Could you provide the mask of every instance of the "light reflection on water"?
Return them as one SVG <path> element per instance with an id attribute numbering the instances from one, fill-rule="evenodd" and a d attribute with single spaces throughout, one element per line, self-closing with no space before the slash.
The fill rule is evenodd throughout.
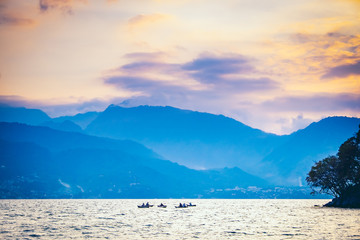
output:
<path id="1" fill-rule="evenodd" d="M 184 200 L 165 200 L 0 200 L 0 239 L 82 239 L 87 238 L 110 239 L 190 239 L 194 238 L 205 239 L 360 239 L 360 210 L 323 208 L 313 206 L 325 204 L 329 200 Z M 181 209 L 173 207 L 181 202 L 191 202 L 198 205 L 196 207 Z M 156 206 L 148 209 L 138 209 L 137 205 L 148 201 Z M 155 207 L 162 202 L 169 206 L 165 209 Z"/>

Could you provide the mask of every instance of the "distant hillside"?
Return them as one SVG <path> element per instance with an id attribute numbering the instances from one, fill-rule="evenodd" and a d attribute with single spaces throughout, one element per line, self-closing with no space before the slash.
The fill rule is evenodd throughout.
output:
<path id="1" fill-rule="evenodd" d="M 215 186 L 220 189 L 235 189 L 239 187 L 258 186 L 264 186 L 269 185 L 266 181 L 237 169 L 229 169 L 206 171 L 193 170 L 169 161 L 159 159 L 157 154 L 135 142 L 115 140 L 56 130 L 45 127 L 32 126 L 16 123 L 0 123 L 0 198 L 138 198 L 179 198 L 184 197 L 193 198 L 202 196 L 209 197 L 213 194 L 212 190 Z"/>
<path id="2" fill-rule="evenodd" d="M 170 107 L 158 107 L 142 106 L 130 108 L 124 108 L 112 105 L 99 115 L 84 131 L 91 134 L 119 139 L 130 139 L 144 144 L 168 159 L 185 165 L 191 168 L 203 169 L 233 167 L 238 167 L 248 172 L 266 178 L 277 185 L 291 185 L 296 186 L 304 184 L 304 180 L 313 163 L 330 154 L 336 152 L 341 143 L 357 131 L 360 122 L 359 118 L 333 117 L 324 119 L 290 135 L 278 136 L 273 134 L 269 134 L 247 126 L 233 119 L 223 116 L 178 109 Z"/>
<path id="3" fill-rule="evenodd" d="M 91 149 L 95 148 L 100 149 L 107 149 L 120 150 L 129 153 L 141 156 L 145 156 L 158 157 L 158 155 L 149 149 L 140 144 L 133 141 L 127 140 L 122 141 L 86 135 L 85 134 L 61 131 L 41 126 L 31 126 L 23 124 L 13 123 L 4 123 L 0 123 L 0 139 L 15 142 L 27 142 L 36 144 L 53 151 L 57 152 L 76 148 Z"/>
<path id="4" fill-rule="evenodd" d="M 178 109 L 171 107 L 158 107 L 142 106 L 131 108 L 125 108 L 114 106 L 110 106 L 95 119 L 85 130 L 87 133 L 99 136 L 121 139 L 130 139 L 141 143 L 149 147 L 166 158 L 192 168 L 199 169 L 220 168 L 237 166 L 243 169 L 254 173 L 258 172 L 262 159 L 274 149 L 285 141 L 287 137 L 280 137 L 276 135 L 266 133 L 260 130 L 249 127 L 233 119 L 223 116 Z"/>
<path id="5" fill-rule="evenodd" d="M 290 135 L 287 141 L 276 149 L 270 154 L 264 158 L 263 162 L 267 165 L 267 170 L 271 169 L 270 173 L 268 177 L 273 179 L 278 184 L 284 183 L 294 185 L 301 183 L 305 184 L 304 182 L 306 175 L 310 170 L 314 162 L 318 161 L 331 154 L 335 154 L 342 143 L 356 132 L 360 124 L 360 118 L 336 117 L 328 117 L 318 122 L 313 123 L 306 128 L 298 131 Z"/>
<path id="6" fill-rule="evenodd" d="M 23 123 L 36 126 L 44 126 L 52 128 L 58 130 L 73 132 L 82 132 L 82 128 L 70 119 L 76 120 L 81 123 L 86 120 L 84 116 L 91 116 L 90 117 L 90 122 L 97 116 L 92 113 L 82 114 L 85 115 L 80 117 L 77 115 L 73 117 L 65 117 L 52 119 L 45 113 L 40 110 L 36 109 L 30 109 L 21 107 L 0 106 L 0 122 L 14 122 Z M 80 121 L 79 118 L 81 119 L 84 121 Z"/>
<path id="7" fill-rule="evenodd" d="M 163 107 L 143 106 L 128 108 L 111 105 L 103 113 L 92 112 L 51 119 L 40 110 L 4 107 L 0 108 L 1 118 L 5 121 L 12 122 L 16 119 L 34 125 L 44 125 L 48 127 L 34 128 L 20 124 L 0 124 L 1 138 L 9 142 L 23 142 L 32 143 L 44 148 L 52 154 L 67 151 L 73 149 L 97 149 L 121 151 L 131 155 L 141 156 L 147 158 L 166 159 L 193 169 L 207 170 L 212 169 L 219 169 L 213 177 L 221 172 L 222 184 L 235 176 L 226 177 L 228 172 L 224 172 L 223 168 L 240 168 L 237 174 L 241 171 L 263 178 L 276 185 L 295 186 L 303 185 L 307 173 L 314 162 L 336 152 L 341 143 L 357 131 L 360 123 L 360 118 L 336 117 L 326 118 L 303 129 L 288 135 L 280 136 L 263 132 L 245 125 L 233 119 L 224 116 L 178 109 L 171 107 Z M 243 178 L 251 179 L 250 175 Z M 254 178 L 253 184 L 258 184 Z M 82 125 L 83 131 L 77 124 Z M 89 136 L 85 134 L 90 134 L 96 136 Z"/>
<path id="8" fill-rule="evenodd" d="M 42 123 L 41 126 L 45 126 L 53 129 L 58 130 L 72 132 L 82 132 L 82 128 L 80 126 L 69 120 L 60 121 L 56 121 L 52 120 L 53 121 L 47 121 Z"/>
<path id="9" fill-rule="evenodd" d="M 49 116 L 40 110 L 36 109 L 29 109 L 21 107 L 0 106 L 0 122 L 15 122 L 24 123 L 32 125 L 38 125 L 46 121 L 50 121 L 51 119 Z"/>
<path id="10" fill-rule="evenodd" d="M 57 123 L 61 123 L 65 121 L 70 121 L 78 125 L 83 129 L 85 129 L 92 121 L 96 119 L 96 117 L 100 114 L 97 112 L 88 112 L 86 113 L 80 113 L 73 116 L 65 116 L 54 118 L 53 117 L 52 121 Z"/>

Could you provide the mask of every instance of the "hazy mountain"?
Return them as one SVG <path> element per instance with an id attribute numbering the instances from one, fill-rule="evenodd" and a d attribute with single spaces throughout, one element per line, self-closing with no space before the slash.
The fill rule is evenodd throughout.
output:
<path id="1" fill-rule="evenodd" d="M 15 142 L 30 142 L 53 151 L 62 151 L 76 148 L 91 149 L 95 148 L 100 149 L 114 149 L 141 156 L 148 156 L 157 157 L 158 155 L 149 149 L 138 143 L 128 140 L 123 141 L 91 136 L 79 133 L 61 131 L 41 126 L 31 126 L 23 124 L 13 123 L 0 123 L 0 139 Z"/>
<path id="2" fill-rule="evenodd" d="M 99 114 L 99 112 L 88 112 L 86 113 L 80 113 L 73 116 L 63 116 L 55 118 L 52 119 L 53 122 L 60 123 L 66 121 L 70 121 L 78 125 L 83 129 L 85 129 Z"/>
<path id="3" fill-rule="evenodd" d="M 41 126 L 45 126 L 53 129 L 58 130 L 72 132 L 82 132 L 82 128 L 80 126 L 69 120 L 65 120 L 61 122 L 59 121 L 55 121 L 51 120 L 53 121 L 47 121 L 42 123 Z"/>
<path id="4" fill-rule="evenodd" d="M 264 177 L 276 184 L 283 185 L 302 185 L 307 174 L 314 162 L 336 152 L 341 143 L 357 131 L 360 122 L 359 118 L 333 117 L 324 119 L 290 135 L 278 136 L 273 134 L 269 134 L 247 126 L 233 119 L 223 116 L 178 109 L 170 107 L 158 107 L 142 106 L 130 108 L 124 108 L 111 105 L 103 112 L 86 128 L 86 132 L 99 136 L 104 136 L 119 139 L 130 139 L 141 143 L 151 148 L 166 158 L 192 168 L 202 169 L 232 167 L 238 167 L 255 175 Z"/>
<path id="5" fill-rule="evenodd" d="M 0 122 L 15 122 L 38 126 L 38 125 L 42 126 L 46 126 L 54 129 L 59 130 L 74 132 L 81 132 L 82 128 L 73 122 L 65 118 L 61 119 L 57 119 L 55 120 L 50 118 L 47 114 L 40 110 L 36 109 L 31 109 L 20 107 L 0 106 Z"/>
<path id="6" fill-rule="evenodd" d="M 74 132 L 82 132 L 83 127 L 84 128 L 92 121 L 97 117 L 98 113 L 96 112 L 90 112 L 82 114 L 78 114 L 74 116 L 65 116 L 51 119 L 47 114 L 40 110 L 36 109 L 30 109 L 22 107 L 12 107 L 5 105 L 0 105 L 0 122 L 16 122 L 23 123 L 31 125 L 42 126 L 46 126 L 54 129 L 59 130 Z"/>
<path id="7" fill-rule="evenodd" d="M 55 130 L 46 127 L 32 126 L 16 123 L 0 123 L 0 197 L 5 198 L 66 198 L 70 197 L 89 198 L 151 198 L 186 197 L 211 196 L 213 187 L 221 189 L 232 189 L 240 187 L 267 185 L 266 181 L 248 174 L 239 169 L 228 169 L 205 171 L 193 170 L 169 161 L 159 159 L 155 153 L 141 145 L 130 141 L 122 141 L 90 136 L 82 134 Z"/>
<path id="8" fill-rule="evenodd" d="M 32 125 L 38 125 L 46 121 L 50 121 L 51 119 L 49 116 L 40 110 L 36 109 L 29 109 L 21 107 L 15 107 L 3 106 L 4 105 L 0 106 L 0 122 L 15 122 L 24 123 Z"/>
<path id="9" fill-rule="evenodd" d="M 238 166 L 242 169 L 256 173 L 261 166 L 261 160 L 275 148 L 285 141 L 287 137 L 281 137 L 273 134 L 269 134 L 257 129 L 254 129 L 235 120 L 224 116 L 178 109 L 171 107 L 158 107 L 142 106 L 131 108 L 124 108 L 112 105 L 99 115 L 84 131 L 94 135 L 119 139 L 130 139 L 141 143 L 149 147 L 166 158 L 192 168 L 199 169 L 220 168 Z"/>
<path id="10" fill-rule="evenodd" d="M 339 146 L 356 132 L 360 123 L 360 118 L 329 117 L 311 125 L 290 135 L 279 136 L 251 128 L 233 119 L 223 116 L 178 109 L 170 107 L 155 107 L 143 106 L 131 108 L 124 108 L 111 105 L 103 113 L 91 113 L 59 118 L 41 123 L 50 127 L 30 126 L 17 123 L 0 123 L 0 142 L 1 146 L 0 179 L 7 177 L 0 185 L 1 191 L 19 192 L 30 192 L 24 189 L 31 181 L 40 197 L 50 192 L 43 189 L 51 188 L 53 196 L 104 197 L 195 197 L 199 195 L 210 197 L 247 197 L 236 187 L 263 186 L 267 184 L 262 177 L 275 184 L 297 186 L 303 184 L 307 173 L 315 162 L 337 151 Z M 26 109 L 18 110 L 3 110 L 2 115 L 14 111 L 22 112 L 23 119 L 37 119 L 33 123 L 49 118 L 40 111 Z M 84 131 L 97 136 L 89 136 L 84 133 L 75 133 L 81 130 L 72 120 L 83 121 L 84 126 L 96 117 Z M 21 187 L 9 190 L 12 185 Z M 2 117 L 10 121 L 15 118 Z M 254 174 L 261 177 L 256 177 L 247 173 Z M 186 167 L 204 170 L 194 170 Z"/>
<path id="11" fill-rule="evenodd" d="M 11 142 L 0 139 L 0 180 L 10 179 L 13 176 L 36 175 L 35 174 L 43 173 L 44 169 L 48 168 L 48 165 L 51 161 L 51 153 L 47 149 L 43 148 L 36 144 L 27 142 Z"/>
<path id="12" fill-rule="evenodd" d="M 305 184 L 304 179 L 314 163 L 332 154 L 336 154 L 337 150 L 343 142 L 354 134 L 358 130 L 360 123 L 360 118 L 336 117 L 329 117 L 317 122 L 313 123 L 304 129 L 298 131 L 290 135 L 286 142 L 264 158 L 263 162 L 267 164 L 268 177 L 273 179 L 279 184 L 285 183 L 294 185 L 301 184 Z M 265 173 L 263 176 L 266 177 Z"/>

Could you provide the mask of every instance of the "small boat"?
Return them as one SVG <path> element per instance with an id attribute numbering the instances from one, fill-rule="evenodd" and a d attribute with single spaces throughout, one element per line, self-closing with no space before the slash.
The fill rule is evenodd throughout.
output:
<path id="1" fill-rule="evenodd" d="M 155 205 L 151 205 L 148 203 L 144 204 L 144 202 L 142 205 L 138 205 L 138 208 L 147 208 L 152 207 Z"/>
<path id="2" fill-rule="evenodd" d="M 161 204 L 156 207 L 162 208 L 166 208 L 168 206 L 166 205 L 165 205 L 161 203 Z"/>
<path id="3" fill-rule="evenodd" d="M 177 208 L 187 208 L 187 205 L 185 204 L 181 204 L 181 203 L 177 206 L 174 207 Z"/>
<path id="4" fill-rule="evenodd" d="M 149 205 L 138 205 L 138 208 L 149 208 L 151 206 Z"/>

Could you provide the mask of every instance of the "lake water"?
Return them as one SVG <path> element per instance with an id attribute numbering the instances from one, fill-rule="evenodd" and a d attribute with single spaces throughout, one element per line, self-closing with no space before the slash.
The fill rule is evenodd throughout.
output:
<path id="1" fill-rule="evenodd" d="M 84 239 L 88 238 L 107 239 L 255 239 L 360 239 L 360 210 L 323 208 L 313 206 L 325 204 L 329 200 L 182 200 L 165 200 L 0 200 L 0 239 Z M 177 209 L 173 207 L 181 202 L 191 202 L 198 206 L 184 209 Z M 149 201 L 154 207 L 146 209 L 139 209 L 136 205 Z M 162 202 L 169 206 L 165 209 L 155 207 Z"/>

